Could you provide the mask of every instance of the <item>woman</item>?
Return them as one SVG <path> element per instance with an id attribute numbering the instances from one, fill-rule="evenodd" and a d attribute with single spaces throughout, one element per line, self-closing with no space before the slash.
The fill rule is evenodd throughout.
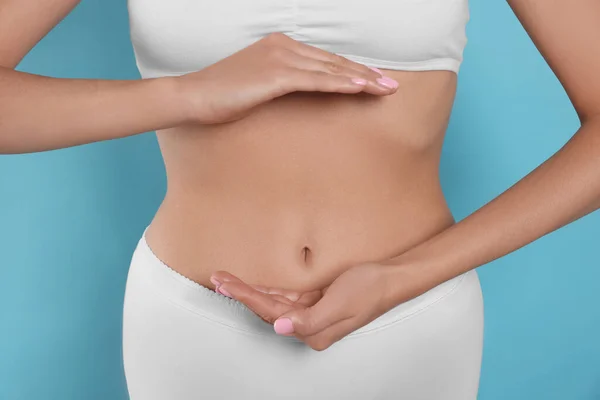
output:
<path id="1" fill-rule="evenodd" d="M 593 0 L 571 3 L 516 0 L 508 1 L 566 89 L 582 121 L 581 128 L 561 151 L 500 197 L 456 224 L 443 197 L 437 172 L 444 134 L 453 103 L 469 14 L 467 0 L 371 3 L 283 2 L 271 1 L 211 4 L 197 2 L 129 0 L 131 36 L 142 81 L 67 80 L 42 77 L 12 70 L 29 49 L 77 3 L 73 0 L 16 2 L 4 0 L 0 23 L 2 95 L 0 99 L 0 147 L 5 154 L 44 151 L 156 130 L 167 171 L 168 189 L 162 205 L 140 239 L 131 262 L 124 308 L 123 345 L 126 376 L 131 399 L 262 398 L 317 399 L 476 399 L 483 337 L 483 305 L 476 267 L 512 251 L 600 207 L 599 169 L 600 57 L 585 42 L 599 35 L 598 6 Z"/>

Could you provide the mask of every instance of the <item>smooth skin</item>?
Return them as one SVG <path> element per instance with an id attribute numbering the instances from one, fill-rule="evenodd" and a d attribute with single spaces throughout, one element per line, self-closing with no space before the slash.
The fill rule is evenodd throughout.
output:
<path id="1" fill-rule="evenodd" d="M 18 71 L 13 69 L 33 46 L 79 2 L 71 0 L 1 0 L 0 5 L 0 136 L 0 154 L 44 151 L 128 136 L 134 134 L 186 124 L 213 124 L 233 121 L 248 115 L 255 106 L 291 92 L 305 91 L 353 94 L 362 92 L 380 96 L 393 94 L 398 86 L 397 82 L 365 66 L 293 40 L 280 33 L 273 33 L 230 56 L 202 70 L 181 76 L 138 80 L 65 79 L 42 76 Z M 15 41 L 11 32 L 20 32 L 19 40 Z M 32 27 L 25 31 L 22 26 Z"/>
<path id="2" fill-rule="evenodd" d="M 221 293 L 227 293 L 246 304 L 265 320 L 285 329 L 285 316 L 290 318 L 296 335 L 315 350 L 322 350 L 397 305 L 452 277 L 510 252 L 600 207 L 600 80 L 596 73 L 600 65 L 600 56 L 594 44 L 600 33 L 600 7 L 595 0 L 567 1 L 513 0 L 509 3 L 565 88 L 581 120 L 581 128 L 561 150 L 514 186 L 469 217 L 412 247 L 404 240 L 395 255 L 376 262 L 364 262 L 328 272 L 294 290 L 286 286 L 252 284 L 237 272 L 219 271 L 211 274 Z M 12 70 L 23 56 L 59 21 L 76 5 L 77 1 L 3 0 L 0 4 L 0 64 L 6 68 L 0 68 L 0 151 L 6 153 L 41 151 L 121 137 L 156 129 L 166 129 L 159 136 L 166 145 L 168 136 L 175 137 L 167 128 L 184 124 L 194 125 L 199 122 L 215 126 L 218 121 L 250 120 L 248 111 L 285 91 L 304 90 L 328 91 L 360 96 L 350 91 L 351 80 L 338 57 L 325 62 L 317 56 L 297 54 L 288 59 L 291 43 L 284 45 L 281 35 L 270 35 L 267 47 L 277 47 L 263 67 L 267 69 L 280 65 L 273 74 L 268 74 L 257 64 L 256 75 L 238 77 L 235 64 L 222 60 L 222 69 L 214 66 L 182 77 L 128 81 L 72 80 L 37 76 Z M 378 74 L 352 64 L 368 84 L 351 89 L 380 96 L 385 113 L 375 105 L 362 105 L 362 119 L 370 123 L 374 114 L 385 125 L 393 120 L 388 112 L 393 106 L 401 113 L 404 126 L 424 127 L 425 122 L 446 118 L 456 79 L 447 71 L 416 73 L 384 71 L 401 83 L 403 91 L 376 93 Z M 428 159 L 427 165 L 433 172 L 441 141 L 441 123 L 425 135 L 394 137 L 395 143 L 400 142 Z M 435 109 L 423 110 L 428 103 L 420 101 L 419 95 L 433 103 L 424 87 L 444 88 L 444 102 Z M 300 62 L 297 56 L 308 58 L 322 69 L 320 73 Z M 232 104 L 228 92 L 245 93 L 239 104 Z M 263 109 L 280 111 L 287 104 L 283 100 Z M 355 248 L 343 238 L 338 240 L 349 251 Z M 283 71 L 295 73 L 293 82 L 286 80 Z M 349 100 L 340 100 L 341 107 L 354 107 Z M 389 253 L 392 246 L 388 248 L 376 248 L 380 254 Z M 328 83 L 317 87 L 319 79 L 326 77 Z M 382 242 L 374 239 L 369 245 L 374 248 Z M 250 51 L 263 52 L 259 44 Z M 381 213 L 389 218 L 389 209 Z M 101 118 L 108 113 L 114 118 Z M 394 158 L 409 159 L 408 155 Z M 405 102 L 399 94 L 410 100 Z"/>
<path id="3" fill-rule="evenodd" d="M 156 130 L 168 175 L 167 195 L 148 230 L 147 239 L 155 254 L 180 273 L 210 288 L 210 274 L 227 264 L 228 271 L 247 281 L 298 290 L 322 288 L 358 259 L 381 259 L 400 252 L 454 222 L 444 200 L 436 174 L 443 135 L 447 124 L 456 87 L 456 75 L 449 71 L 385 71 L 386 78 L 376 71 L 276 33 L 208 67 L 183 76 L 128 81 L 54 78 L 13 70 L 16 65 L 43 36 L 77 5 L 77 1 L 0 0 L 0 153 L 23 153 L 58 149 Z M 352 82 L 353 77 L 367 82 Z"/>
<path id="4" fill-rule="evenodd" d="M 214 273 L 213 278 L 220 292 L 244 303 L 282 334 L 295 336 L 316 350 L 323 350 L 397 305 L 411 299 L 443 282 L 512 252 L 600 208 L 600 73 L 600 2 L 593 0 L 507 0 L 510 6 L 565 89 L 580 119 L 581 127 L 560 150 L 514 185 L 472 214 L 398 256 L 380 262 L 356 265 L 343 273 L 328 286 L 321 290 L 302 292 L 247 284 L 225 271 Z"/>

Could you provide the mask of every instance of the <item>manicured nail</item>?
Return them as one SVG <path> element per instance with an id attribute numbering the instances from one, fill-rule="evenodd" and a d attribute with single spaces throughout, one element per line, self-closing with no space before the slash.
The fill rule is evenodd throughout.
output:
<path id="1" fill-rule="evenodd" d="M 385 76 L 377 79 L 377 82 L 382 85 L 393 89 L 397 88 L 399 86 L 398 82 L 391 78 Z"/>
<path id="2" fill-rule="evenodd" d="M 368 67 L 372 70 L 378 73 L 383 76 L 384 75 L 382 71 L 379 69 L 375 67 Z"/>
<path id="3" fill-rule="evenodd" d="M 274 325 L 274 329 L 277 334 L 289 334 L 294 332 L 293 324 L 291 319 L 287 318 L 280 318 L 275 321 Z"/>
<path id="4" fill-rule="evenodd" d="M 367 81 L 365 79 L 359 78 L 352 78 L 352 82 L 359 85 L 366 85 Z"/>
<path id="5" fill-rule="evenodd" d="M 219 287 L 222 283 L 215 278 L 214 277 L 210 277 L 210 279 L 211 283 L 212 283 L 217 287 Z"/>
<path id="6" fill-rule="evenodd" d="M 232 298 L 232 295 L 221 286 L 220 285 L 217 289 L 218 292 L 228 297 Z"/>

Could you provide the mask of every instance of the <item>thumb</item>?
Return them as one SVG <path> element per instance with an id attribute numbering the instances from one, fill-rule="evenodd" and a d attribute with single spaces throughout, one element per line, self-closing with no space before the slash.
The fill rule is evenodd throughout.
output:
<path id="1" fill-rule="evenodd" d="M 293 310 L 285 313 L 277 318 L 274 323 L 274 329 L 277 334 L 288 335 L 298 334 L 302 336 L 309 336 L 319 332 L 324 328 L 317 324 L 313 307 L 308 307 L 306 308 Z"/>

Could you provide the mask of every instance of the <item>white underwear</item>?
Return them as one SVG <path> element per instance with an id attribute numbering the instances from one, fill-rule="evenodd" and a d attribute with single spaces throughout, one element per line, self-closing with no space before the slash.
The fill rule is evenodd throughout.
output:
<path id="1" fill-rule="evenodd" d="M 146 241 L 144 232 L 133 255 L 126 285 L 123 320 L 123 359 L 127 384 L 131 400 L 261 399 L 330 400 L 476 400 L 478 391 L 483 342 L 483 298 L 477 272 L 472 270 L 448 281 L 411 300 L 401 304 L 322 351 L 316 351 L 294 337 L 276 335 L 271 324 L 266 323 L 243 304 L 188 279 L 170 268 L 155 256 Z"/>

